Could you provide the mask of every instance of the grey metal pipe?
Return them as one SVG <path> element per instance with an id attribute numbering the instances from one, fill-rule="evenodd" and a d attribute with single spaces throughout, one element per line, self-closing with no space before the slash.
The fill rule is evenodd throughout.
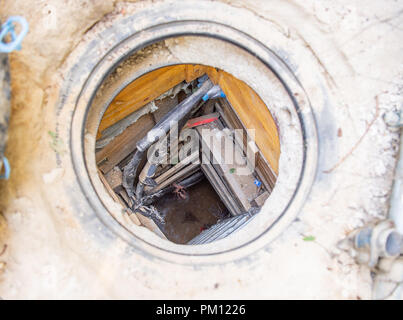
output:
<path id="1" fill-rule="evenodd" d="M 170 130 L 171 122 L 175 122 L 177 123 L 190 112 L 195 105 L 206 95 L 213 86 L 212 82 L 210 80 L 206 80 L 199 89 L 190 96 L 184 100 L 171 110 L 155 125 L 153 129 L 148 132 L 148 134 L 137 143 L 137 150 L 144 152 L 154 143 L 162 137 Z"/>

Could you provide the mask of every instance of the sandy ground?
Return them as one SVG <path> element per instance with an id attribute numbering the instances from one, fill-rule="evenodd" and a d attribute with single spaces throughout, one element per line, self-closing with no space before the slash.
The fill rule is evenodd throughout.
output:
<path id="1" fill-rule="evenodd" d="M 305 206 L 298 220 L 266 250 L 259 253 L 259 259 L 247 266 L 239 267 L 233 272 L 227 266 L 227 272 L 199 273 L 197 277 L 185 267 L 166 266 L 169 278 L 145 277 L 142 267 L 148 263 L 143 257 L 133 265 L 121 260 L 119 252 L 122 245 L 117 242 L 108 264 L 99 261 L 99 253 L 88 254 L 61 236 L 63 228 L 59 218 L 49 214 L 48 206 L 38 184 L 51 186 L 52 182 L 63 177 L 63 169 L 47 170 L 41 147 L 50 143 L 50 138 L 43 129 L 48 86 L 52 85 L 51 77 L 91 26 L 110 12 L 122 10 L 117 1 L 63 1 L 56 0 L 16 1 L 2 0 L 1 19 L 14 14 L 24 15 L 30 23 L 30 34 L 25 38 L 22 52 L 11 54 L 13 101 L 7 155 L 13 169 L 11 179 L 1 184 L 1 208 L 4 218 L 0 217 L 0 297 L 5 298 L 185 298 L 294 298 L 367 299 L 371 297 L 371 279 L 369 269 L 356 265 L 348 255 L 336 249 L 335 244 L 350 231 L 372 220 L 386 216 L 399 136 L 387 128 L 382 120 L 382 114 L 400 104 L 403 88 L 403 71 L 401 59 L 403 52 L 403 1 L 269 1 L 262 3 L 255 1 L 223 1 L 239 7 L 246 6 L 254 13 L 275 16 L 283 32 L 289 34 L 290 43 L 303 41 L 322 66 L 331 88 L 339 93 L 338 117 L 345 122 L 345 127 L 335 128 L 329 121 L 328 126 L 341 141 L 338 159 L 330 156 L 333 151 L 324 142 L 320 157 L 323 168 L 331 171 L 332 180 L 327 173 L 321 172 L 311 193 L 310 205 Z M 347 61 L 348 70 L 338 68 L 333 48 L 338 48 L 337 55 Z M 292 12 L 294 27 L 300 23 L 300 29 L 290 28 L 287 22 Z M 327 122 L 326 114 L 321 114 L 318 121 Z M 307 87 L 308 95 L 315 94 L 315 88 Z M 304 236 L 313 236 L 315 241 L 304 241 Z M 87 241 L 84 237 L 77 236 L 77 241 Z M 299 57 L 289 57 L 290 64 Z"/>

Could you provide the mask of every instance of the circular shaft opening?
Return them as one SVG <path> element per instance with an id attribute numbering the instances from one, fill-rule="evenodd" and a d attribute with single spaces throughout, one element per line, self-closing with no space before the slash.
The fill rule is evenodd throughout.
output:
<path id="1" fill-rule="evenodd" d="M 126 85 L 109 104 L 100 121 L 96 137 L 95 156 L 99 175 L 105 187 L 114 200 L 125 208 L 126 213 L 133 223 L 147 228 L 159 236 L 178 244 L 200 244 L 222 239 L 243 226 L 259 212 L 273 190 L 277 179 L 280 148 L 277 126 L 268 108 L 256 93 L 244 82 L 224 71 L 210 66 L 191 64 L 177 64 L 156 69 L 145 74 Z M 124 67 L 117 67 L 114 77 L 124 76 Z"/>

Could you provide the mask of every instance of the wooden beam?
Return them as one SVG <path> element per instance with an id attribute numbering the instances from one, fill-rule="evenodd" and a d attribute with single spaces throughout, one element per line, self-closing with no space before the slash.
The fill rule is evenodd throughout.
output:
<path id="1" fill-rule="evenodd" d="M 237 113 L 238 116 L 247 129 L 255 129 L 255 139 L 257 145 L 275 173 L 278 174 L 278 164 L 280 152 L 280 145 L 277 127 L 275 122 L 268 108 L 256 93 L 255 91 L 242 81 L 237 79 L 227 72 L 210 67 L 206 72 L 213 83 L 218 84 L 224 92 L 228 101 Z"/>
<path id="2" fill-rule="evenodd" d="M 264 204 L 264 203 L 268 198 L 270 194 L 266 191 L 264 192 L 255 198 L 254 200 L 256 203 L 258 207 L 262 207 Z"/>
<path id="3" fill-rule="evenodd" d="M 275 184 L 277 177 L 268 163 L 264 158 L 260 149 L 255 156 L 255 167 L 256 171 L 268 190 L 271 192 Z M 216 108 L 219 112 L 221 116 L 224 120 L 227 126 L 233 129 L 241 129 L 245 130 L 244 126 L 236 114 L 231 106 L 226 99 L 220 99 L 220 104 L 216 103 Z M 249 140 L 244 134 L 243 145 L 245 151 L 247 144 L 253 141 Z"/>
<path id="4" fill-rule="evenodd" d="M 162 232 L 155 222 L 150 218 L 143 216 L 141 213 L 137 212 L 133 212 L 135 213 L 128 214 L 128 215 L 131 220 L 136 219 L 140 222 L 142 226 L 153 232 L 159 236 L 164 239 L 166 239 L 166 237 Z M 129 203 L 129 198 L 125 190 L 121 190 L 120 193 L 121 197 L 128 203 Z"/>
<path id="5" fill-rule="evenodd" d="M 128 156 L 132 152 L 136 149 L 136 144 L 140 139 L 146 135 L 148 131 L 152 129 L 154 125 L 154 121 L 151 114 L 146 114 L 140 118 L 102 149 L 96 153 L 96 161 L 100 169 L 104 173 L 106 173 Z"/>
<path id="6" fill-rule="evenodd" d="M 104 129 L 109 127 L 118 121 L 124 118 L 148 103 L 152 101 L 171 88 L 185 80 L 186 76 L 186 65 L 177 65 L 161 68 L 153 71 L 135 80 L 122 90 L 115 98 L 109 106 L 103 117 L 98 130 L 101 134 Z"/>
<path id="7" fill-rule="evenodd" d="M 193 173 L 197 170 L 200 165 L 200 163 L 190 163 L 189 165 L 185 167 L 180 171 L 176 173 L 169 178 L 164 181 L 160 184 L 153 188 L 150 192 L 150 194 L 154 193 L 179 180 L 180 179 L 185 178 L 192 173 Z"/>
<path id="8" fill-rule="evenodd" d="M 219 83 L 228 100 L 237 113 L 240 119 L 247 129 L 255 129 L 255 140 L 257 145 L 275 173 L 278 174 L 278 164 L 280 152 L 280 143 L 276 124 L 267 107 L 256 93 L 247 85 L 243 82 L 235 78 L 231 75 L 223 71 L 220 71 L 221 75 L 219 79 Z"/>
<path id="9" fill-rule="evenodd" d="M 186 69 L 185 70 L 186 74 L 186 78 L 185 79 L 188 83 L 204 75 L 209 67 L 208 67 L 201 65 L 186 65 Z"/>
<path id="10" fill-rule="evenodd" d="M 155 70 L 137 79 L 130 84 L 118 94 L 106 111 L 99 127 L 99 133 L 103 130 L 137 110 L 184 80 L 191 81 L 206 73 L 214 83 L 219 84 L 242 122 L 246 128 L 256 130 L 255 136 L 257 145 L 275 173 L 278 174 L 278 163 L 280 151 L 280 146 L 278 133 L 276 124 L 267 107 L 256 93 L 247 85 L 226 72 L 210 67 L 199 65 L 176 65 Z"/>
<path id="11" fill-rule="evenodd" d="M 98 174 L 105 188 L 115 202 L 119 203 L 125 208 L 127 208 L 125 204 L 112 189 L 108 182 L 100 170 L 98 170 Z M 142 224 L 135 214 L 130 214 L 132 215 L 129 215 L 132 222 L 139 226 Z"/>
<path id="12" fill-rule="evenodd" d="M 181 170 L 186 166 L 196 160 L 198 156 L 198 151 L 192 154 L 184 159 L 180 162 L 159 176 L 155 178 L 155 183 L 160 184 L 167 179 Z"/>
<path id="13" fill-rule="evenodd" d="M 161 100 L 155 100 L 155 105 L 156 105 L 158 109 L 152 113 L 153 116 L 156 123 L 167 113 L 172 109 L 178 104 L 178 96 L 173 97 L 175 98 L 167 97 Z"/>
<path id="14" fill-rule="evenodd" d="M 210 113 L 212 114 L 208 114 L 195 118 L 189 119 L 185 125 L 184 127 L 187 128 L 192 128 L 197 126 L 206 124 L 213 121 L 218 120 L 219 114 L 217 113 Z"/>
<path id="15" fill-rule="evenodd" d="M 215 190 L 226 207 L 230 212 L 234 216 L 243 213 L 242 212 L 238 204 L 234 199 L 235 198 L 230 192 L 214 168 L 211 164 L 201 164 L 201 168 L 203 172 L 209 181 L 212 186 Z"/>

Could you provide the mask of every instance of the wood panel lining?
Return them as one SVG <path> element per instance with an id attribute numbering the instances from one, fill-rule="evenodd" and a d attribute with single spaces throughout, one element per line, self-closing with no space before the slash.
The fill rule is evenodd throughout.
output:
<path id="1" fill-rule="evenodd" d="M 121 120 L 150 102 L 157 98 L 162 94 L 186 79 L 186 65 L 176 65 L 162 68 L 152 71 L 137 79 L 132 82 L 117 95 L 105 112 L 98 130 L 99 131 L 98 138 L 102 135 L 102 131 L 109 127 L 118 121 Z"/>

